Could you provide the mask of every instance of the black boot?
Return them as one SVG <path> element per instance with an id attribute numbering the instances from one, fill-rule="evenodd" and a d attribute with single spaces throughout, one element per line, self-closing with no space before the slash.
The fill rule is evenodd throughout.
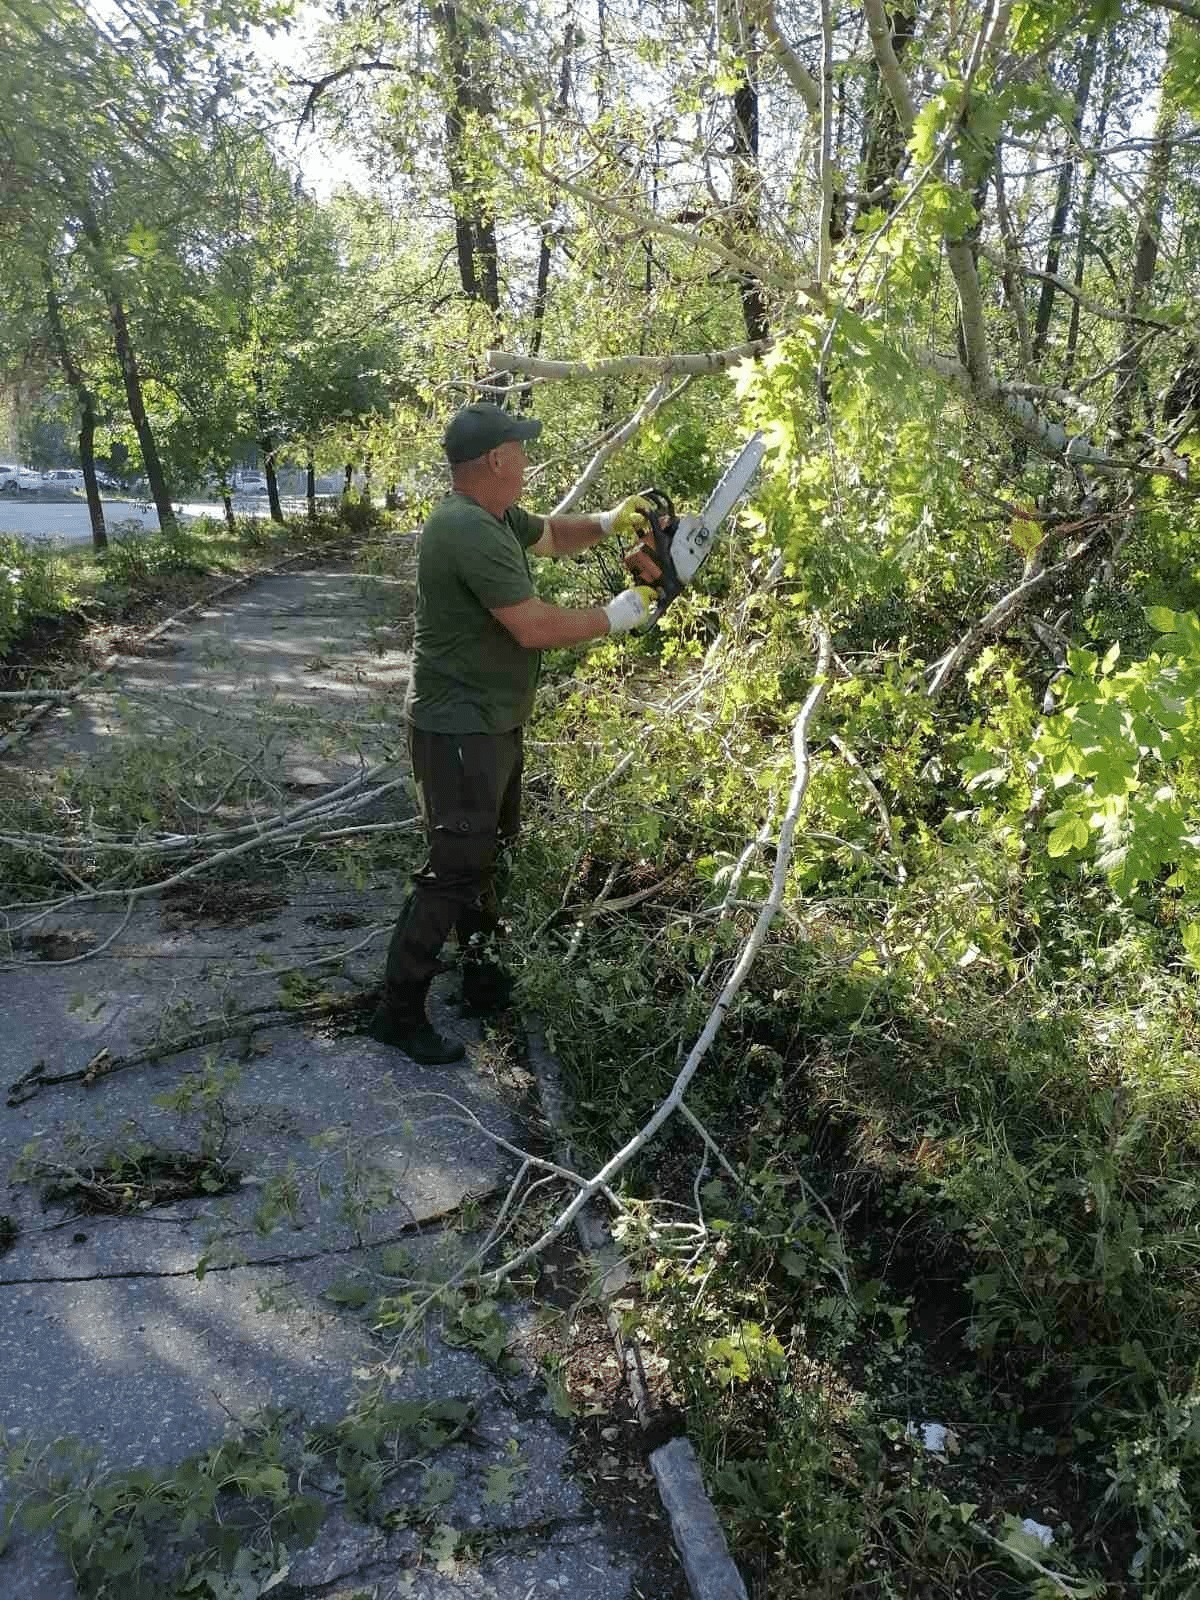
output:
<path id="1" fill-rule="evenodd" d="M 434 1029 L 425 1014 L 425 1001 L 428 989 L 427 984 L 401 990 L 390 990 L 376 1011 L 368 1030 L 369 1035 L 378 1042 L 400 1050 L 417 1064 L 428 1066 L 448 1065 L 463 1059 L 466 1052 L 462 1044 L 445 1038 Z"/>
<path id="2" fill-rule="evenodd" d="M 504 1010 L 511 1004 L 515 985 L 514 975 L 498 961 L 469 953 L 462 962 L 462 1010 L 469 1015 L 485 1016 Z"/>

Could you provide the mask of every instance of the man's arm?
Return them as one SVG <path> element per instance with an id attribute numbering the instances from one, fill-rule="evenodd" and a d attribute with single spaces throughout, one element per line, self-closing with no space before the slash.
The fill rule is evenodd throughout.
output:
<path id="1" fill-rule="evenodd" d="M 634 495 L 628 497 L 613 509 L 594 515 L 557 514 L 543 517 L 543 534 L 532 547 L 533 553 L 542 556 L 562 557 L 576 554 L 592 546 L 612 532 L 623 539 L 632 536 L 640 525 L 644 527 L 649 504 L 642 496 Z"/>
<path id="2" fill-rule="evenodd" d="M 609 617 L 601 606 L 582 609 L 558 607 L 533 596 L 515 605 L 492 609 L 492 614 L 524 648 L 539 649 L 563 647 L 581 643 L 604 636 L 610 631 Z"/>
<path id="3" fill-rule="evenodd" d="M 533 596 L 512 606 L 491 608 L 491 613 L 510 633 L 522 647 L 533 649 L 555 648 L 581 643 L 613 633 L 622 633 L 642 626 L 648 619 L 656 599 L 655 591 L 646 585 L 625 590 L 604 606 L 581 609 L 558 607 Z"/>
<path id="4" fill-rule="evenodd" d="M 560 514 L 543 518 L 543 534 L 531 548 L 533 554 L 545 557 L 563 557 L 579 553 L 597 543 L 607 535 L 599 517 L 568 514 Z"/>

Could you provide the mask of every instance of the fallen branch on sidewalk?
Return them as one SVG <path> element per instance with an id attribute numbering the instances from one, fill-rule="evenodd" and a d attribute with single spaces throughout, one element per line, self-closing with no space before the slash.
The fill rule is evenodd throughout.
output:
<path id="1" fill-rule="evenodd" d="M 809 730 L 825 697 L 832 651 L 830 636 L 824 626 L 818 625 L 817 659 L 812 687 L 792 725 L 793 779 L 776 846 L 771 885 L 733 969 L 670 1090 L 649 1119 L 596 1173 L 586 1180 L 575 1174 L 576 1194 L 532 1243 L 482 1275 L 489 1289 L 499 1286 L 558 1239 L 594 1195 L 611 1191 L 612 1182 L 683 1104 L 687 1089 L 715 1040 L 725 1017 L 747 979 L 781 905 L 792 856 L 795 831 L 810 779 Z"/>

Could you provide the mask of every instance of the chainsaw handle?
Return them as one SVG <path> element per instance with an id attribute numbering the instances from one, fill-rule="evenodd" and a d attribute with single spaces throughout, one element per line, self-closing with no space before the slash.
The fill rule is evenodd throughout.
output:
<path id="1" fill-rule="evenodd" d="M 625 554 L 623 561 L 626 568 L 638 583 L 654 588 L 659 593 L 659 605 L 651 620 L 651 626 L 682 589 L 671 555 L 671 544 L 679 524 L 672 500 L 666 491 L 653 487 L 640 492 L 639 498 L 647 503 L 645 514 L 646 526 L 635 545 Z"/>

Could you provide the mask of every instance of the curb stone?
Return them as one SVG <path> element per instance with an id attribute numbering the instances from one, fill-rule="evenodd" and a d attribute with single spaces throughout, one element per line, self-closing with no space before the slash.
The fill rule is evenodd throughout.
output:
<path id="1" fill-rule="evenodd" d="M 649 1453 L 649 1461 L 694 1600 L 748 1600 L 746 1587 L 730 1555 L 725 1536 L 704 1485 L 698 1457 L 687 1435 L 679 1435 Z M 578 1213 L 575 1226 L 585 1253 L 596 1265 L 607 1318 L 643 1429 L 653 1420 L 643 1375 L 640 1352 L 634 1340 L 620 1331 L 620 1321 L 612 1301 L 629 1279 L 604 1224 L 589 1203 Z M 564 1132 L 566 1122 L 559 1064 L 546 1043 L 544 1032 L 535 1018 L 522 1015 L 529 1062 L 536 1080 L 543 1109 L 556 1137 L 559 1162 L 574 1169 L 576 1161 Z"/>

